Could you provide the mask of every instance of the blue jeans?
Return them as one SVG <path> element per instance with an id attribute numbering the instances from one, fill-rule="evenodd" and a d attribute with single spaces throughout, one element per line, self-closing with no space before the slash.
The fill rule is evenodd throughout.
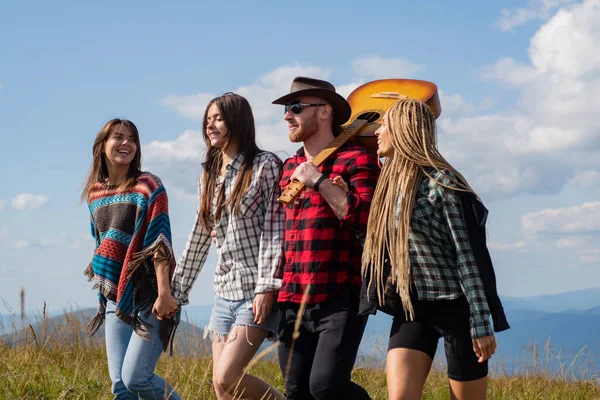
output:
<path id="1" fill-rule="evenodd" d="M 136 334 L 131 326 L 120 319 L 115 315 L 116 303 L 108 301 L 106 312 L 106 319 L 105 334 L 109 373 L 112 383 L 112 392 L 117 400 L 134 400 L 139 398 L 143 399 L 162 400 L 166 398 L 173 400 L 182 400 L 171 386 L 167 386 L 164 379 L 154 374 L 154 370 L 163 349 L 163 343 L 159 336 L 160 322 L 152 313 L 146 319 L 141 312 L 139 316 L 153 327 L 149 329 L 150 341 L 142 338 Z M 170 396 L 166 397 L 167 392 Z"/>

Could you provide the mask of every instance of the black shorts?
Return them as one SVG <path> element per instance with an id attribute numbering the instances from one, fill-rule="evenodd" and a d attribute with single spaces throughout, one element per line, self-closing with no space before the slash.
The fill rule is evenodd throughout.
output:
<path id="1" fill-rule="evenodd" d="M 488 362 L 479 363 L 478 358 L 473 350 L 472 340 L 470 334 L 470 313 L 468 303 L 464 296 L 452 300 L 426 301 L 413 301 L 415 316 L 414 321 L 407 321 L 403 315 L 394 317 L 390 333 L 388 351 L 397 348 L 406 348 L 421 351 L 429 355 L 433 359 L 435 355 L 439 338 L 444 337 L 444 342 L 449 378 L 456 381 L 472 381 L 488 376 Z"/>

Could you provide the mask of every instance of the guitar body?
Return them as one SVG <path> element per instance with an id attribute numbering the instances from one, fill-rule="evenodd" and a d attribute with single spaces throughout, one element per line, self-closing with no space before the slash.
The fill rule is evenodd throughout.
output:
<path id="1" fill-rule="evenodd" d="M 403 98 L 412 98 L 425 102 L 432 110 L 436 118 L 441 114 L 441 107 L 436 85 L 428 81 L 408 79 L 385 79 L 369 82 L 360 86 L 350 93 L 348 100 L 352 110 L 352 114 L 347 124 L 351 123 L 358 119 L 368 120 L 368 124 L 352 139 L 373 152 L 377 151 L 377 146 L 375 132 L 381 124 L 384 113 L 397 101 Z"/>
<path id="2" fill-rule="evenodd" d="M 432 110 L 436 118 L 441 114 L 441 108 L 436 85 L 427 81 L 407 79 L 385 79 L 369 82 L 355 89 L 347 98 L 352 110 L 352 114 L 346 125 L 342 126 L 342 132 L 322 151 L 313 159 L 313 163 L 318 166 L 345 143 L 349 140 L 354 140 L 375 154 L 377 147 L 375 132 L 381 124 L 383 116 L 388 109 L 397 101 L 404 98 L 412 98 L 425 102 Z M 279 198 L 282 203 L 288 204 L 294 200 L 305 187 L 300 181 L 292 181 Z"/>

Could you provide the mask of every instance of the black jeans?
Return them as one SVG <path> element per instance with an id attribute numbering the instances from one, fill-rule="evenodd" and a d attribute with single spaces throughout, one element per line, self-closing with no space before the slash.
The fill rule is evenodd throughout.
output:
<path id="1" fill-rule="evenodd" d="M 348 289 L 322 303 L 306 306 L 299 332 L 299 336 L 294 342 L 292 338 L 299 307 L 297 303 L 280 303 L 282 317 L 279 329 L 279 338 L 281 342 L 279 349 L 279 362 L 285 382 L 287 399 L 319 399 L 371 399 L 365 389 L 351 381 L 351 373 L 368 317 L 357 315 L 359 298 Z M 288 371 L 288 362 L 291 356 L 290 366 Z"/>

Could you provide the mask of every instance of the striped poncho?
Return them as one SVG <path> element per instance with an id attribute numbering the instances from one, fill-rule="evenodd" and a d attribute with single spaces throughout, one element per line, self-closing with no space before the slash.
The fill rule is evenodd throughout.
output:
<path id="1" fill-rule="evenodd" d="M 152 257 L 159 247 L 163 247 L 170 260 L 170 278 L 173 274 L 175 263 L 171 242 L 171 233 L 166 190 L 159 178 L 149 172 L 142 172 L 132 188 L 120 189 L 99 182 L 91 188 L 88 198 L 92 234 L 96 242 L 96 247 L 92 261 L 85 272 L 89 279 L 95 281 L 95 288 L 99 289 L 99 309 L 97 314 L 87 327 L 88 334 L 93 335 L 104 321 L 107 299 L 116 302 L 116 315 L 122 320 L 132 326 L 137 334 L 144 337 L 148 335 L 148 328 L 138 315 L 140 311 L 150 312 L 151 308 L 158 296 L 156 276 Z M 160 334 L 165 350 L 171 342 L 179 319 L 178 315 L 174 318 L 162 320 Z"/>

